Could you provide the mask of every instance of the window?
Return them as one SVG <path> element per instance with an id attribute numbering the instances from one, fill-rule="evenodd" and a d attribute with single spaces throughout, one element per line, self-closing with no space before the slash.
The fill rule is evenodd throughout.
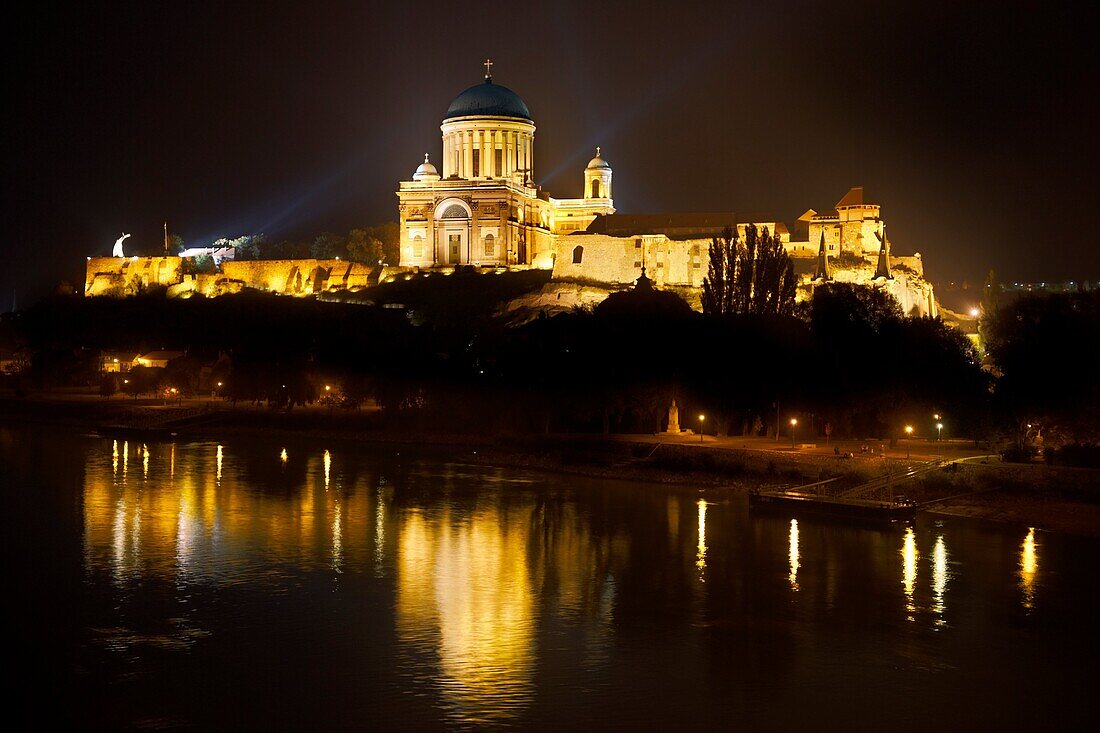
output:
<path id="1" fill-rule="evenodd" d="M 600 182 L 598 179 L 593 179 L 591 183 L 591 198 L 601 198 Z"/>
<path id="2" fill-rule="evenodd" d="M 424 251 L 424 239 L 419 233 L 412 238 L 412 252 L 414 257 L 419 258 L 423 257 Z"/>
<path id="3" fill-rule="evenodd" d="M 572 262 L 574 264 L 581 264 L 583 256 L 583 246 L 578 245 L 573 249 Z"/>
<path id="4" fill-rule="evenodd" d="M 443 211 L 441 215 L 441 219 L 454 219 L 467 218 L 466 210 L 460 204 L 452 204 Z"/>
<path id="5" fill-rule="evenodd" d="M 475 148 L 472 152 L 472 177 L 478 177 L 480 174 L 480 150 Z"/>
<path id="6" fill-rule="evenodd" d="M 494 172 L 497 177 L 503 176 L 503 150 L 499 148 L 495 150 L 494 159 Z"/>
<path id="7" fill-rule="evenodd" d="M 484 255 L 487 257 L 495 257 L 495 238 L 493 234 L 487 234 L 484 239 Z"/>

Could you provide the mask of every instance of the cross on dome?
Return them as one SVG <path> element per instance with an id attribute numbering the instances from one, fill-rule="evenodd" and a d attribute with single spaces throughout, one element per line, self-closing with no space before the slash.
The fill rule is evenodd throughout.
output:
<path id="1" fill-rule="evenodd" d="M 600 146 L 597 146 L 596 149 L 596 157 L 599 157 L 600 155 L 601 150 Z"/>
<path id="2" fill-rule="evenodd" d="M 494 63 L 488 58 L 482 63 L 485 67 L 485 77 L 486 81 L 490 81 L 492 77 L 491 74 L 491 67 Z"/>

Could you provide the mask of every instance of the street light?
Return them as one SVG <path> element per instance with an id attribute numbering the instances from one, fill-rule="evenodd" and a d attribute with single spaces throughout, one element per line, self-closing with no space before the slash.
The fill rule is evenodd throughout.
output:
<path id="1" fill-rule="evenodd" d="M 906 443 L 907 449 L 907 455 L 906 457 L 908 461 L 910 457 L 910 443 L 914 428 L 910 425 L 906 425 L 904 429 L 907 437 Z"/>
<path id="2" fill-rule="evenodd" d="M 795 435 L 796 429 L 798 422 L 797 418 L 790 418 L 791 432 L 791 439 L 792 451 L 795 447 Z"/>
<path id="3" fill-rule="evenodd" d="M 700 443 L 704 442 L 703 441 L 703 426 L 705 419 L 705 414 L 699 414 L 698 418 L 700 425 L 699 431 L 700 437 Z"/>
<path id="4" fill-rule="evenodd" d="M 942 432 L 943 424 L 939 422 L 936 424 L 937 432 L 937 442 L 941 441 L 942 437 Z"/>

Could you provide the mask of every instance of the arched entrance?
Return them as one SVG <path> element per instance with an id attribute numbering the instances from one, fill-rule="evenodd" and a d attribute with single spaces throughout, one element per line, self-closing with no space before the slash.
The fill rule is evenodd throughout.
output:
<path id="1" fill-rule="evenodd" d="M 451 266 L 470 263 L 470 227 L 472 213 L 468 205 L 460 199 L 445 199 L 436 208 L 436 256 L 435 261 L 439 264 Z"/>

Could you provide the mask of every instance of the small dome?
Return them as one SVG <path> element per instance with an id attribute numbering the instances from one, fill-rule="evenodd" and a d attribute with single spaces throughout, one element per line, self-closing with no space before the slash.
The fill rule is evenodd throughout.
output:
<path id="1" fill-rule="evenodd" d="M 600 151 L 600 147 L 596 147 L 596 156 L 589 161 L 586 170 L 599 169 L 605 169 L 610 170 L 611 166 L 606 160 L 601 157 Z"/>
<path id="2" fill-rule="evenodd" d="M 501 85 L 493 83 L 491 77 L 487 77 L 484 83 L 473 86 L 465 90 L 452 101 L 444 117 L 444 122 L 453 118 L 472 116 L 510 117 L 531 121 L 531 115 L 525 103 L 516 93 Z"/>
<path id="3" fill-rule="evenodd" d="M 429 160 L 429 154 L 425 153 L 424 157 L 424 161 L 416 170 L 413 176 L 413 180 L 417 181 L 428 180 L 439 180 L 440 176 L 435 166 Z"/>

